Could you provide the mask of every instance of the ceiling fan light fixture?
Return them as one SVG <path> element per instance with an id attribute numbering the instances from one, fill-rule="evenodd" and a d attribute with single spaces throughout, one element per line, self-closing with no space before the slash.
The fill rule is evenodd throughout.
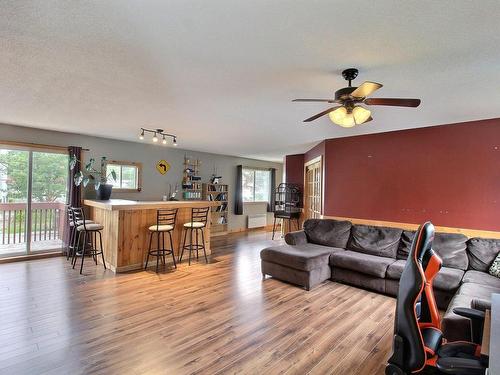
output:
<path id="1" fill-rule="evenodd" d="M 345 106 L 342 106 L 333 111 L 329 113 L 329 116 L 332 122 L 342 127 L 348 128 L 352 127 L 356 125 L 355 119 L 353 114 L 351 110 L 350 112 Z"/>
<path id="2" fill-rule="evenodd" d="M 340 107 L 329 113 L 329 116 L 332 122 L 340 125 L 343 121 L 347 113 L 347 109 L 343 106 Z"/>
<path id="3" fill-rule="evenodd" d="M 355 106 L 352 111 L 353 117 L 354 115 L 354 120 L 356 124 L 361 124 L 365 122 L 369 119 L 371 115 L 371 111 L 361 106 Z"/>

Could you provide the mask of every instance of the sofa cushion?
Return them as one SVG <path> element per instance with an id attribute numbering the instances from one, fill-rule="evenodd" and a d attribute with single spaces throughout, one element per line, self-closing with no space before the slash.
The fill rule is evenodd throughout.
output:
<path id="1" fill-rule="evenodd" d="M 406 260 L 411 249 L 412 243 L 416 232 L 414 231 L 408 231 L 404 230 L 402 234 L 399 244 L 397 252 L 397 259 L 401 259 Z"/>
<path id="2" fill-rule="evenodd" d="M 351 229 L 351 235 L 347 246 L 347 250 L 383 257 L 396 258 L 397 251 L 402 232 L 402 229 L 384 227 L 380 227 L 364 225 L 353 225 Z"/>
<path id="3" fill-rule="evenodd" d="M 307 238 L 310 243 L 339 248 L 346 248 L 349 237 L 352 224 L 348 221 L 341 221 L 330 219 L 310 219 L 305 221 L 304 228 Z"/>
<path id="4" fill-rule="evenodd" d="M 473 270 L 468 270 L 465 274 L 462 281 L 464 283 L 474 283 L 476 284 L 500 288 L 500 279 L 493 276 L 487 273 Z"/>
<path id="5" fill-rule="evenodd" d="M 288 246 L 290 245 L 272 246 L 264 249 L 259 253 L 262 260 L 282 265 L 299 270 L 308 271 L 319 268 L 328 263 L 330 254 L 331 254 L 337 251 L 346 251 L 343 249 L 335 248 L 311 244 L 305 244 L 307 245 Z"/>
<path id="6" fill-rule="evenodd" d="M 500 252 L 500 239 L 471 238 L 467 242 L 467 250 L 469 261 L 469 269 L 480 271 L 487 272 L 496 257 Z"/>
<path id="7" fill-rule="evenodd" d="M 447 291 L 452 291 L 456 290 L 459 286 L 463 276 L 464 276 L 464 271 L 457 269 L 446 267 L 442 267 L 437 275 L 434 280 L 433 285 L 436 289 Z M 393 280 L 399 280 L 406 264 L 406 260 L 398 260 L 389 266 L 387 270 L 386 277 Z"/>
<path id="8" fill-rule="evenodd" d="M 466 248 L 467 237 L 462 234 L 454 233 L 436 233 L 433 241 L 432 248 L 436 251 L 443 261 L 443 266 L 460 269 L 465 271 L 468 267 L 468 258 Z"/>
<path id="9" fill-rule="evenodd" d="M 336 252 L 330 255 L 330 264 L 334 266 L 334 270 L 337 267 L 354 271 L 361 273 L 378 277 L 385 278 L 386 271 L 389 265 L 395 262 L 395 259 L 350 251 L 345 251 L 341 252 Z"/>
<path id="10" fill-rule="evenodd" d="M 500 293 L 500 287 L 489 286 L 468 282 L 470 283 L 465 283 L 461 285 L 456 295 L 464 295 L 488 301 L 491 301 L 491 293 Z M 464 307 L 470 307 L 469 305 Z"/>
<path id="11" fill-rule="evenodd" d="M 394 280 L 399 280 L 406 264 L 406 260 L 397 260 L 397 261 L 391 264 L 388 268 L 386 274 L 386 278 Z"/>

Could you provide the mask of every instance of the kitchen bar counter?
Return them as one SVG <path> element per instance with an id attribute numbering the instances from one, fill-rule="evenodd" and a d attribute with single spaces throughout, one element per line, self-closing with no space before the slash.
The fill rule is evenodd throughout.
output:
<path id="1" fill-rule="evenodd" d="M 181 243 L 181 237 L 183 225 L 191 220 L 191 209 L 219 205 L 219 202 L 207 201 L 138 201 L 115 199 L 106 201 L 84 200 L 84 205 L 89 208 L 90 219 L 105 226 L 102 232 L 104 252 L 106 263 L 114 272 L 124 272 L 143 268 L 146 259 L 149 242 L 149 226 L 156 224 L 156 215 L 157 209 L 167 209 L 178 208 L 176 224 L 173 234 L 174 248 L 177 260 Z M 207 254 L 210 254 L 210 221 L 205 229 L 205 245 Z M 150 258 L 150 264 L 156 264 L 156 259 Z M 167 256 L 167 262 L 171 265 L 172 257 Z M 185 252 L 183 259 L 187 259 L 189 254 Z M 156 245 L 156 234 L 152 243 Z M 169 241 L 166 239 L 166 246 L 169 247 Z"/>

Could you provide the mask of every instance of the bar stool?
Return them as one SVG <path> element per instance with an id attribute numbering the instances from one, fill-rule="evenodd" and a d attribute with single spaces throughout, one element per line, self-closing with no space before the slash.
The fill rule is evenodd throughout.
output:
<path id="1" fill-rule="evenodd" d="M 202 208 L 192 208 L 191 221 L 183 225 L 184 230 L 184 237 L 183 241 L 182 250 L 179 259 L 179 264 L 182 260 L 182 257 L 185 249 L 189 250 L 189 266 L 191 263 L 192 250 L 196 250 L 196 258 L 199 259 L 199 250 L 203 250 L 206 263 L 208 263 L 208 260 L 205 247 L 204 233 L 204 229 L 207 223 L 210 207 L 206 207 Z M 186 245 L 186 239 L 188 231 L 190 232 L 190 241 L 189 245 Z M 198 231 L 200 231 L 202 239 L 202 244 L 198 244 Z M 196 243 L 193 245 L 193 230 L 195 233 L 195 239 Z"/>
<path id="2" fill-rule="evenodd" d="M 157 209 L 157 217 L 156 224 L 149 227 L 150 235 L 149 246 L 145 269 L 147 269 L 150 256 L 156 256 L 156 272 L 158 272 L 159 260 L 161 256 L 164 265 L 165 263 L 165 255 L 172 254 L 174 268 L 177 268 L 176 263 L 172 235 L 173 230 L 174 232 L 178 209 Z M 153 236 L 156 232 L 157 236 L 157 249 L 151 249 Z M 170 242 L 170 248 L 165 250 L 165 233 L 168 233 Z M 160 237 L 161 239 L 161 249 L 160 246 Z"/>
<path id="3" fill-rule="evenodd" d="M 80 274 L 82 274 L 85 254 L 86 252 L 93 257 L 93 258 L 97 266 L 97 256 L 101 254 L 103 263 L 104 269 L 108 269 L 106 267 L 103 250 L 101 230 L 103 229 L 103 225 L 96 223 L 89 223 L 85 218 L 84 213 L 82 208 L 76 208 L 72 207 L 74 227 L 76 227 L 77 235 L 77 239 L 74 247 L 72 265 L 74 270 L 78 256 L 82 257 L 80 268 Z M 99 236 L 100 249 L 96 250 L 97 244 L 97 233 Z M 79 241 L 83 238 L 83 241 Z M 81 250 L 80 247 L 80 242 L 81 244 Z"/>
<path id="4" fill-rule="evenodd" d="M 67 249 L 66 247 L 67 253 L 67 260 L 69 260 L 69 258 L 73 256 L 73 252 L 75 248 L 75 245 L 77 234 L 75 223 L 73 219 L 73 208 L 68 205 L 66 205 L 67 217 L 67 222 L 69 230 L 69 235 Z M 91 220 L 85 220 L 87 221 L 85 222 L 90 224 L 94 222 Z M 81 225 L 82 223 L 80 222 L 76 225 Z"/>

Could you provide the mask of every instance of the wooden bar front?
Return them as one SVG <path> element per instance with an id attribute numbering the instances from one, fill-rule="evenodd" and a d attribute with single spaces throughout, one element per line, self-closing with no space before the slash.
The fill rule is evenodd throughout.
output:
<path id="1" fill-rule="evenodd" d="M 191 221 L 191 209 L 218 205 L 220 203 L 205 201 L 153 201 L 136 201 L 112 199 L 107 201 L 85 200 L 83 204 L 89 208 L 89 218 L 105 227 L 102 232 L 103 239 L 104 255 L 107 265 L 115 272 L 124 272 L 143 268 L 146 259 L 150 233 L 147 227 L 156 224 L 157 209 L 168 209 L 177 208 L 178 210 L 175 229 L 173 233 L 174 249 L 177 258 L 178 256 L 182 238 L 183 224 Z M 211 254 L 210 245 L 210 219 L 205 230 L 205 245 L 207 254 Z M 156 248 L 156 234 L 153 241 L 154 248 Z M 165 243 L 168 248 L 169 242 L 166 237 Z"/>

